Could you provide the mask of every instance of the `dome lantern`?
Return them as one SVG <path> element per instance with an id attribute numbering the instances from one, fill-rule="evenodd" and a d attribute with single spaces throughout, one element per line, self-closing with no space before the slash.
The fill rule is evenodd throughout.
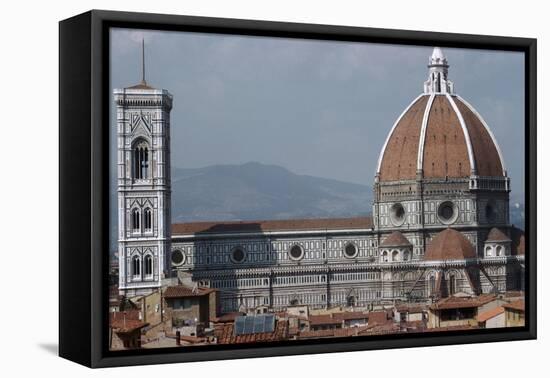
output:
<path id="1" fill-rule="evenodd" d="M 428 94 L 437 93 L 446 94 L 444 93 L 454 94 L 454 85 L 448 78 L 448 72 L 449 64 L 441 48 L 435 47 L 431 56 L 430 56 L 428 65 L 429 71 L 429 78 L 424 84 L 424 93 Z"/>

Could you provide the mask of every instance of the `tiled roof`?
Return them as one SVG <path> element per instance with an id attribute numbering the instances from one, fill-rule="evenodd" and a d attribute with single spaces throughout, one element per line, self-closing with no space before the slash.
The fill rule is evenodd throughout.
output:
<path id="1" fill-rule="evenodd" d="M 381 247 L 406 246 L 411 246 L 410 242 L 402 233 L 398 231 L 393 231 L 389 236 L 384 239 L 380 245 Z"/>
<path id="2" fill-rule="evenodd" d="M 422 96 L 415 101 L 399 120 L 389 136 L 385 147 L 381 153 L 381 159 L 378 173 L 381 181 L 415 180 L 417 172 L 417 168 L 421 168 L 425 178 L 464 178 L 469 176 L 473 167 L 479 176 L 503 177 L 502 165 L 496 144 L 478 116 L 472 109 L 457 96 L 452 99 L 462 119 L 458 117 L 453 105 L 447 96 L 439 94 L 434 97 L 433 102 L 425 117 L 429 96 Z M 470 149 L 476 166 L 472 167 L 469 155 Z M 423 120 L 427 120 L 424 131 L 424 139 L 422 136 Z M 416 166 L 420 154 L 422 167 Z M 462 129 L 461 121 L 463 121 L 466 131 Z"/>
<path id="3" fill-rule="evenodd" d="M 491 229 L 487 237 L 486 241 L 491 242 L 504 242 L 511 241 L 510 238 L 499 229 L 495 227 Z"/>
<path id="4" fill-rule="evenodd" d="M 164 298 L 174 298 L 191 297 L 202 296 L 207 295 L 215 291 L 215 289 L 209 288 L 203 288 L 199 287 L 195 290 L 189 287 L 181 285 L 176 286 L 171 286 L 167 287 L 164 293 Z"/>
<path id="5" fill-rule="evenodd" d="M 525 302 L 523 299 L 519 299 L 510 303 L 501 305 L 506 309 L 511 309 L 524 312 L 525 310 Z"/>
<path id="6" fill-rule="evenodd" d="M 311 315 L 309 316 L 309 320 L 310 326 L 323 325 L 334 325 L 341 324 L 343 319 L 339 319 L 332 316 L 332 314 L 327 314 L 329 315 Z"/>
<path id="7" fill-rule="evenodd" d="M 379 324 L 383 324 L 392 322 L 391 314 L 387 311 L 372 311 L 368 313 L 369 319 L 368 317 L 368 321 L 369 325 L 374 323 Z"/>
<path id="8" fill-rule="evenodd" d="M 479 322 L 485 322 L 490 319 L 494 317 L 504 313 L 504 308 L 500 306 L 491 309 L 483 312 L 479 314 L 478 313 L 477 320 Z"/>
<path id="9" fill-rule="evenodd" d="M 459 297 L 453 296 L 442 299 L 435 303 L 430 306 L 430 309 L 435 310 L 449 309 L 470 308 L 476 308 L 490 302 L 496 298 L 494 295 L 484 295 L 477 297 Z"/>
<path id="10" fill-rule="evenodd" d="M 476 257 L 476 252 L 471 242 L 460 232 L 450 228 L 447 228 L 436 235 L 431 241 L 426 250 L 424 259 L 428 261 L 439 260 L 458 260 Z"/>
<path id="11" fill-rule="evenodd" d="M 214 333 L 218 339 L 218 343 L 223 344 L 238 344 L 247 343 L 270 342 L 283 340 L 288 337 L 288 321 L 278 320 L 277 319 L 274 332 L 264 333 L 254 333 L 250 334 L 234 335 L 234 323 L 220 323 L 215 325 Z"/>
<path id="12" fill-rule="evenodd" d="M 245 313 L 237 312 L 230 312 L 232 313 L 227 313 L 220 316 L 214 319 L 214 322 L 219 323 L 221 323 L 234 322 L 237 317 L 245 315 Z"/>
<path id="13" fill-rule="evenodd" d="M 317 315 L 309 315 L 309 321 L 310 325 L 335 325 L 340 324 L 344 321 L 349 320 L 353 320 L 368 319 L 371 313 L 361 312 L 360 311 L 354 312 L 349 311 L 347 312 L 338 312 L 329 314 Z"/>
<path id="14" fill-rule="evenodd" d="M 200 234 L 217 233 L 249 233 L 279 231 L 316 230 L 360 229 L 369 229 L 373 227 L 372 217 L 358 217 L 356 218 L 339 218 L 317 219 L 306 219 L 242 221 L 212 222 L 200 222 L 180 223 L 172 225 L 172 235 L 178 235 Z"/>
<path id="15" fill-rule="evenodd" d="M 131 332 L 141 328 L 146 327 L 149 323 L 145 323 L 139 319 L 139 310 L 130 310 L 132 311 L 116 312 L 109 312 L 109 325 L 115 332 L 124 333 Z"/>
<path id="16" fill-rule="evenodd" d="M 427 306 L 415 304 L 400 304 L 396 306 L 396 311 L 399 312 L 419 313 L 424 311 L 427 310 Z"/>

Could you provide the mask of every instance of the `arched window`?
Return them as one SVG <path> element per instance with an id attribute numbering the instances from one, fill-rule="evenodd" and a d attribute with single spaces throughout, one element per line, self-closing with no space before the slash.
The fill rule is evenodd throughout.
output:
<path id="1" fill-rule="evenodd" d="M 403 254 L 403 261 L 408 261 L 409 259 L 409 253 L 408 251 L 404 251 Z"/>
<path id="2" fill-rule="evenodd" d="M 487 257 L 493 256 L 492 255 L 492 247 L 488 245 L 488 246 L 485 247 L 485 253 Z"/>
<path id="3" fill-rule="evenodd" d="M 386 251 L 385 250 L 382 254 L 382 261 L 384 262 L 388 262 L 388 252 Z"/>
<path id="4" fill-rule="evenodd" d="M 145 231 L 151 231 L 152 229 L 152 213 L 150 208 L 146 208 L 144 211 L 144 227 Z"/>
<path id="5" fill-rule="evenodd" d="M 149 153 L 148 146 L 146 142 L 140 142 L 135 146 L 133 150 L 134 170 L 134 179 L 147 179 L 149 176 Z"/>
<path id="6" fill-rule="evenodd" d="M 392 261 L 396 261 L 398 260 L 398 256 L 399 252 L 397 250 L 393 250 L 395 251 L 392 251 Z"/>
<path id="7" fill-rule="evenodd" d="M 144 272 L 146 276 L 152 276 L 153 274 L 153 260 L 151 255 L 147 255 L 144 260 Z"/>
<path id="8" fill-rule="evenodd" d="M 456 277 L 454 273 L 451 273 L 449 276 L 449 295 L 454 295 L 456 292 Z"/>
<path id="9" fill-rule="evenodd" d="M 139 257 L 138 256 L 134 256 L 132 260 L 132 273 L 134 277 L 142 275 L 141 274 L 141 262 Z"/>
<path id="10" fill-rule="evenodd" d="M 499 246 L 501 245 L 497 246 L 496 251 L 496 256 L 503 256 L 504 254 L 504 250 L 503 246 Z"/>
<path id="11" fill-rule="evenodd" d="M 436 285 L 436 281 L 435 276 L 432 275 L 429 279 L 429 295 L 434 295 L 435 293 Z"/>
<path id="12" fill-rule="evenodd" d="M 136 232 L 140 230 L 140 214 L 139 209 L 136 208 L 132 210 L 132 229 L 135 233 Z"/>

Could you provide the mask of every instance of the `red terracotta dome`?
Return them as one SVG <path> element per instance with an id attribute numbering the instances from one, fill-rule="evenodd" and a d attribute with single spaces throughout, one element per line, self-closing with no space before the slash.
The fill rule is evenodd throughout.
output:
<path id="1" fill-rule="evenodd" d="M 380 154 L 377 170 L 379 181 L 388 181 L 411 180 L 416 178 L 417 172 L 421 171 L 424 178 L 465 178 L 472 175 L 496 177 L 507 176 L 499 146 L 487 125 L 476 110 L 463 99 L 453 93 L 453 85 L 447 78 L 447 61 L 440 49 L 436 48 L 430 60 L 430 78 L 425 84 L 425 93 L 414 100 L 397 120 L 389 134 Z"/>
<path id="2" fill-rule="evenodd" d="M 476 252 L 474 247 L 470 241 L 461 233 L 453 229 L 448 228 L 436 235 L 427 248 L 424 256 L 424 260 L 429 261 L 454 260 L 459 260 L 471 258 L 476 258 Z"/>

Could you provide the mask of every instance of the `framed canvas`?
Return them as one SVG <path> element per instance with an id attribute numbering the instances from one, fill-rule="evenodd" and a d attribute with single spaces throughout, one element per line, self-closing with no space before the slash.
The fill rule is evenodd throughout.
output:
<path id="1" fill-rule="evenodd" d="M 536 337 L 536 45 L 535 39 L 103 11 L 94 10 L 60 22 L 60 260 L 59 355 L 90 367 L 147 364 L 532 339 Z"/>

